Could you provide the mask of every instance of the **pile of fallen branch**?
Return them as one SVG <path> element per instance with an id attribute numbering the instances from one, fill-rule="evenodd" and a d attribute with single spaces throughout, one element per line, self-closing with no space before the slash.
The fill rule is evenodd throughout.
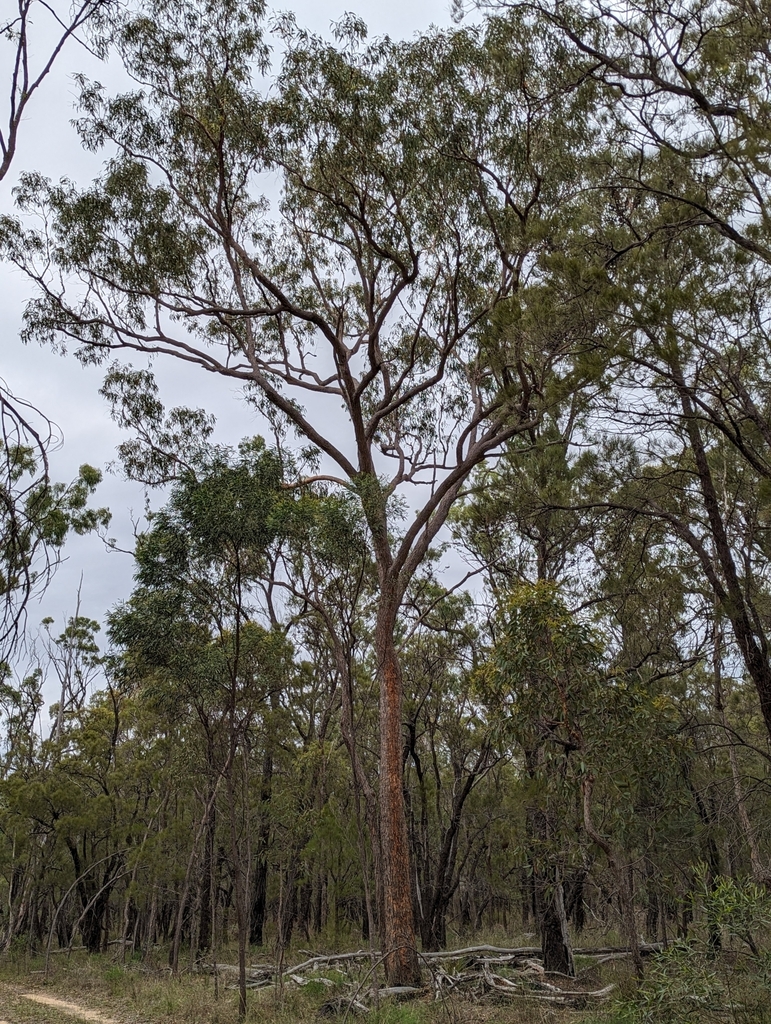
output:
<path id="1" fill-rule="evenodd" d="M 383 960 L 380 952 L 368 950 L 326 955 L 314 955 L 294 966 L 271 964 L 252 965 L 247 971 L 247 987 L 252 989 L 290 984 L 302 987 L 313 983 L 331 989 L 345 989 L 346 993 L 324 1002 L 319 1014 L 332 1016 L 338 1013 L 366 1014 L 382 1000 L 390 998 L 405 999 L 431 996 L 437 1001 L 453 993 L 476 1000 L 490 995 L 505 999 L 542 1001 L 552 1005 L 579 1008 L 608 997 L 616 989 L 613 983 L 598 989 L 580 988 L 580 976 L 606 962 L 631 957 L 631 951 L 625 948 L 609 947 L 575 949 L 574 954 L 594 961 L 574 978 L 544 970 L 539 947 L 506 948 L 489 945 L 477 945 L 455 950 L 420 953 L 421 958 L 430 976 L 430 983 L 422 987 L 400 986 L 380 987 L 372 980 Z M 213 971 L 232 977 L 239 972 L 236 966 L 227 964 L 200 965 L 199 969 Z M 661 944 L 645 944 L 639 951 L 645 956 L 662 950 Z M 325 975 L 333 972 L 338 976 L 333 979 Z"/>

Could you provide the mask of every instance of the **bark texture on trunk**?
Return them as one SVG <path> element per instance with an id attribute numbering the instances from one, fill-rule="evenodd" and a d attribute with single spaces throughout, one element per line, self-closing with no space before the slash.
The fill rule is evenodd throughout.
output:
<path id="1" fill-rule="evenodd" d="M 572 977 L 576 975 L 571 941 L 569 936 L 563 884 L 557 868 L 548 873 L 538 875 L 535 880 L 536 900 L 539 922 L 544 968 L 547 972 L 557 972 Z"/>
<path id="2" fill-rule="evenodd" d="M 527 809 L 527 829 L 530 846 L 530 861 L 532 872 L 533 907 L 539 930 L 545 970 L 575 976 L 574 958 L 568 927 L 564 889 L 560 870 L 549 851 L 553 848 L 556 824 L 553 813 L 538 803 L 533 803 Z M 543 770 L 543 747 L 539 745 L 534 749 L 526 750 L 525 759 L 529 778 L 535 779 L 539 770 Z M 547 850 L 546 857 L 541 853 Z"/>
<path id="3" fill-rule="evenodd" d="M 335 646 L 335 657 L 341 681 L 341 729 L 343 740 L 350 757 L 358 844 L 367 916 L 367 939 L 372 942 L 383 920 L 381 846 L 376 793 L 364 769 L 359 756 L 354 714 L 354 691 L 350 656 L 338 642 Z M 367 850 L 362 819 L 362 806 L 364 812 L 363 816 L 370 842 L 370 851 Z M 374 900 L 370 884 L 370 865 L 374 871 Z M 381 934 L 381 946 L 386 938 Z"/>
<path id="4" fill-rule="evenodd" d="M 376 629 L 376 647 L 379 665 L 380 697 L 379 717 L 380 731 L 380 775 L 379 779 L 384 948 L 386 974 L 390 986 L 419 984 L 421 976 L 414 925 L 409 848 L 403 789 L 403 745 L 402 726 L 403 684 L 393 634 L 395 615 L 380 617 Z"/>
<path id="5" fill-rule="evenodd" d="M 289 862 L 283 873 L 282 892 L 278 913 L 277 926 L 277 940 L 280 950 L 286 950 L 291 941 L 298 909 L 298 899 L 297 886 L 300 869 L 300 856 L 298 850 L 293 850 L 290 856 Z"/>
<path id="6" fill-rule="evenodd" d="M 722 675 L 722 652 L 723 640 L 719 620 L 719 608 L 716 601 L 715 613 L 713 659 L 713 665 L 715 696 L 715 709 L 718 714 L 726 738 L 734 792 L 736 810 L 750 855 L 752 874 L 755 881 L 766 886 L 771 885 L 771 873 L 766 869 L 762 859 L 756 835 L 749 818 L 736 748 L 736 740 L 729 726 L 723 698 Z M 718 866 L 712 873 L 715 879 L 720 873 L 719 861 Z M 710 831 L 710 839 L 714 845 L 714 839 Z"/>

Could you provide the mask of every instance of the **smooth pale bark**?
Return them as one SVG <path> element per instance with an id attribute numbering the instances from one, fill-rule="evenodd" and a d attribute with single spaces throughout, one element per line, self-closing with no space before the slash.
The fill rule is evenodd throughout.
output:
<path id="1" fill-rule="evenodd" d="M 23 929 L 31 894 L 35 890 L 35 886 L 30 853 L 24 871 L 19 864 L 14 867 L 11 882 L 8 893 L 7 927 L 0 949 L 6 953 L 11 947 L 14 939 L 20 934 Z M 15 845 L 16 841 L 14 838 L 13 855 L 15 859 Z"/>

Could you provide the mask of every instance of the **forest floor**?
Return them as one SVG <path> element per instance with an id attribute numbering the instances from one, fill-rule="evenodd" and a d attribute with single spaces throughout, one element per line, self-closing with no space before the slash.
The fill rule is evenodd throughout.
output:
<path id="1" fill-rule="evenodd" d="M 576 949 L 576 979 L 544 974 L 537 961 L 519 956 L 532 936 L 488 935 L 476 938 L 491 945 L 442 954 L 440 969 L 426 953 L 425 989 L 403 1001 L 385 998 L 376 1009 L 371 998 L 370 960 L 338 949 L 333 955 L 319 956 L 299 947 L 286 953 L 281 987 L 275 983 L 276 969 L 271 949 L 254 950 L 250 960 L 253 980 L 272 979 L 263 987 L 249 989 L 247 1024 L 771 1024 L 771 931 L 764 933 L 760 954 L 728 943 L 717 957 L 699 939 L 672 944 L 666 952 L 646 958 L 645 982 L 638 988 L 628 958 L 617 952 L 608 956 L 606 944 L 618 948 L 619 936 L 612 934 L 582 935 L 581 950 Z M 234 987 L 236 950 L 220 950 L 217 978 L 207 966 L 185 958 L 178 977 L 171 976 L 165 949 L 158 948 L 153 959 L 124 957 L 118 945 L 105 954 L 89 955 L 82 951 L 52 952 L 47 975 L 43 955 L 32 955 L 18 947 L 0 956 L 0 1024 L 238 1024 L 237 992 Z M 437 1000 L 434 987 L 438 977 L 471 978 L 471 984 Z M 570 1005 L 557 1004 L 555 993 L 572 994 Z M 500 957 L 490 947 L 506 945 L 509 955 Z"/>
<path id="2" fill-rule="evenodd" d="M 276 970 L 271 950 L 253 951 L 252 974 L 274 980 L 248 992 L 248 1024 L 634 1024 L 771 1024 L 771 930 L 763 935 L 760 952 L 749 953 L 745 943 L 727 945 L 718 956 L 705 950 L 704 941 L 673 943 L 667 952 L 646 961 L 645 981 L 638 989 L 627 957 L 595 947 L 620 944 L 613 933 L 582 936 L 582 953 L 576 950 L 576 979 L 547 975 L 530 958 L 505 965 L 492 953 L 457 949 L 450 963 L 444 954 L 441 969 L 425 970 L 428 984 L 442 975 L 471 978 L 472 985 L 437 1000 L 432 984 L 407 1001 L 383 1000 L 377 1009 L 367 995 L 371 987 L 369 961 L 356 954 L 316 956 L 299 947 L 286 953 L 282 987 L 275 983 Z M 54 951 L 46 974 L 44 956 L 31 954 L 18 947 L 0 956 L 0 1024 L 237 1024 L 237 993 L 234 989 L 236 950 L 220 950 L 218 976 L 186 957 L 178 977 L 171 976 L 165 950 L 158 948 L 154 960 L 125 957 L 116 945 L 102 955 Z M 517 956 L 532 936 L 488 935 L 477 940 L 517 949 Z M 570 990 L 581 998 L 557 1006 L 554 993 Z M 369 1003 L 369 1013 L 350 1005 L 352 997 Z M 516 993 L 506 991 L 507 976 L 518 980 Z M 480 975 L 487 963 L 487 983 Z"/>
<path id="3" fill-rule="evenodd" d="M 0 982 L 0 1024 L 160 1024 L 227 1024 L 236 1020 L 235 998 L 223 1000 L 218 1007 L 207 1006 L 204 1000 L 193 1013 L 189 998 L 177 1001 L 172 995 L 165 1010 L 145 1011 L 111 1007 L 115 1017 L 89 1007 L 49 994 L 28 991 Z M 372 1024 L 506 1024 L 581 1024 L 589 1019 L 593 1022 L 601 1020 L 597 1015 L 571 1010 L 524 1006 L 478 1005 L 452 1000 L 437 1006 L 418 1001 L 408 1004 L 390 1004 L 366 1018 Z M 318 1013 L 318 1002 L 305 998 L 301 1000 L 285 1000 L 281 1007 L 262 998 L 251 1002 L 248 1020 L 257 1024 L 301 1024 L 322 1019 Z"/>
<path id="4" fill-rule="evenodd" d="M 46 981 L 43 959 L 21 955 L 0 957 L 0 1024 L 202 1024 L 237 1024 L 237 993 L 221 979 L 216 992 L 213 976 L 186 971 L 174 979 L 163 965 L 150 966 L 137 961 L 122 963 L 119 955 L 92 956 L 77 951 L 68 956 L 54 956 Z M 495 997 L 492 993 L 475 1002 L 455 996 L 436 1001 L 430 994 L 404 1002 L 387 1001 L 365 1017 L 348 1013 L 345 1024 L 434 1024 L 599 1024 L 606 1017 L 601 1007 L 579 1010 Z M 250 991 L 248 1021 L 252 1024 L 318 1024 L 322 1020 L 343 1022 L 344 1014 L 328 1016 L 319 1013 L 330 992 L 322 984 L 311 981 L 302 988 L 287 984 L 282 991 L 273 986 Z M 628 971 L 624 964 L 609 964 L 602 977 L 603 984 L 615 981 L 623 988 Z"/>

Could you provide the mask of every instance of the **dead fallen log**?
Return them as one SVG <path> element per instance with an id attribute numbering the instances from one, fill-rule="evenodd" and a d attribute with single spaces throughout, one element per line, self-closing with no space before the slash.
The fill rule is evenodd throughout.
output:
<path id="1" fill-rule="evenodd" d="M 382 957 L 380 953 L 367 950 L 360 950 L 355 952 L 337 954 L 321 955 L 317 955 L 295 966 L 283 968 L 283 973 L 298 972 L 322 964 L 329 964 L 335 962 L 339 962 L 361 960 L 369 960 L 373 957 L 378 958 Z"/>
<path id="2" fill-rule="evenodd" d="M 615 983 L 611 983 L 603 988 L 596 990 L 574 990 L 576 991 L 561 990 L 561 995 L 570 998 L 593 999 L 606 999 L 617 987 Z"/>
<path id="3" fill-rule="evenodd" d="M 565 1004 L 588 1000 L 600 1000 L 605 998 L 615 990 L 616 984 L 611 984 L 601 989 L 587 991 L 583 990 L 563 989 L 549 982 L 532 980 L 523 978 L 518 981 L 514 981 L 501 975 L 494 974 L 486 967 L 483 971 L 484 982 L 491 990 L 509 996 L 522 998 L 529 997 L 552 1002 L 560 1002 Z"/>
<path id="4" fill-rule="evenodd" d="M 319 983 L 327 987 L 334 987 L 336 983 L 331 980 L 323 977 L 316 977 L 311 979 L 303 977 L 293 971 L 293 972 L 286 975 L 289 979 L 302 987 L 312 983 Z"/>
<path id="5" fill-rule="evenodd" d="M 631 955 L 632 950 L 627 947 L 598 947 L 589 949 L 579 948 L 573 948 L 574 955 L 589 956 L 626 956 Z M 641 955 L 646 956 L 664 951 L 664 944 L 658 943 L 641 943 L 639 947 L 639 951 Z"/>
<path id="6" fill-rule="evenodd" d="M 539 946 L 513 947 L 502 947 L 485 944 L 450 950 L 428 951 L 419 953 L 420 959 L 429 964 L 436 961 L 479 956 L 480 961 L 505 963 L 510 960 L 520 958 L 538 958 L 542 952 Z M 250 971 L 271 971 L 275 974 L 284 974 L 299 973 L 318 966 L 349 962 L 378 960 L 382 959 L 382 952 L 361 949 L 354 952 L 315 955 L 296 965 L 288 965 L 279 969 L 276 965 L 255 964 L 250 966 Z M 589 957 L 625 957 L 631 955 L 631 949 L 624 947 L 595 947 L 590 948 L 574 948 L 574 955 Z M 650 955 L 663 950 L 663 943 L 647 943 L 640 946 L 641 955 Z M 228 966 L 234 970 L 238 969 L 230 965 L 217 965 Z M 484 954 L 493 954 L 485 958 Z"/>
<path id="7" fill-rule="evenodd" d="M 510 957 L 538 955 L 541 951 L 540 947 L 527 947 L 511 948 L 499 947 L 485 944 L 477 946 L 467 947 L 455 950 L 435 951 L 424 952 L 418 955 L 424 960 L 449 959 L 470 956 L 479 953 L 491 953 Z"/>
<path id="8" fill-rule="evenodd" d="M 461 985 L 471 982 L 478 982 L 480 978 L 479 972 L 470 972 L 459 974 L 450 974 L 444 971 L 434 969 L 432 972 L 435 994 L 435 1000 L 439 999 Z"/>
<path id="9" fill-rule="evenodd" d="M 561 990 L 554 986 L 550 986 L 545 990 L 522 987 L 512 983 L 500 984 L 507 979 L 485 979 L 488 988 L 507 997 L 555 1003 L 563 1005 L 579 1006 L 588 1001 L 606 999 L 616 988 L 615 983 L 598 990 Z"/>
<path id="10" fill-rule="evenodd" d="M 446 959 L 489 953 L 504 957 L 538 956 L 541 952 L 541 946 L 514 947 L 510 948 L 484 944 L 452 950 L 429 951 L 418 954 L 423 960 Z M 628 947 L 594 947 L 584 948 L 578 947 L 573 950 L 574 954 L 583 956 L 630 955 L 631 951 Z M 642 955 L 649 955 L 663 951 L 663 943 L 642 943 L 639 948 Z M 375 956 L 381 956 L 377 952 Z"/>
<path id="11" fill-rule="evenodd" d="M 267 983 L 259 981 L 246 981 L 245 988 L 249 990 L 254 990 L 266 987 Z M 239 990 L 239 984 L 228 984 L 224 987 L 229 990 Z"/>

